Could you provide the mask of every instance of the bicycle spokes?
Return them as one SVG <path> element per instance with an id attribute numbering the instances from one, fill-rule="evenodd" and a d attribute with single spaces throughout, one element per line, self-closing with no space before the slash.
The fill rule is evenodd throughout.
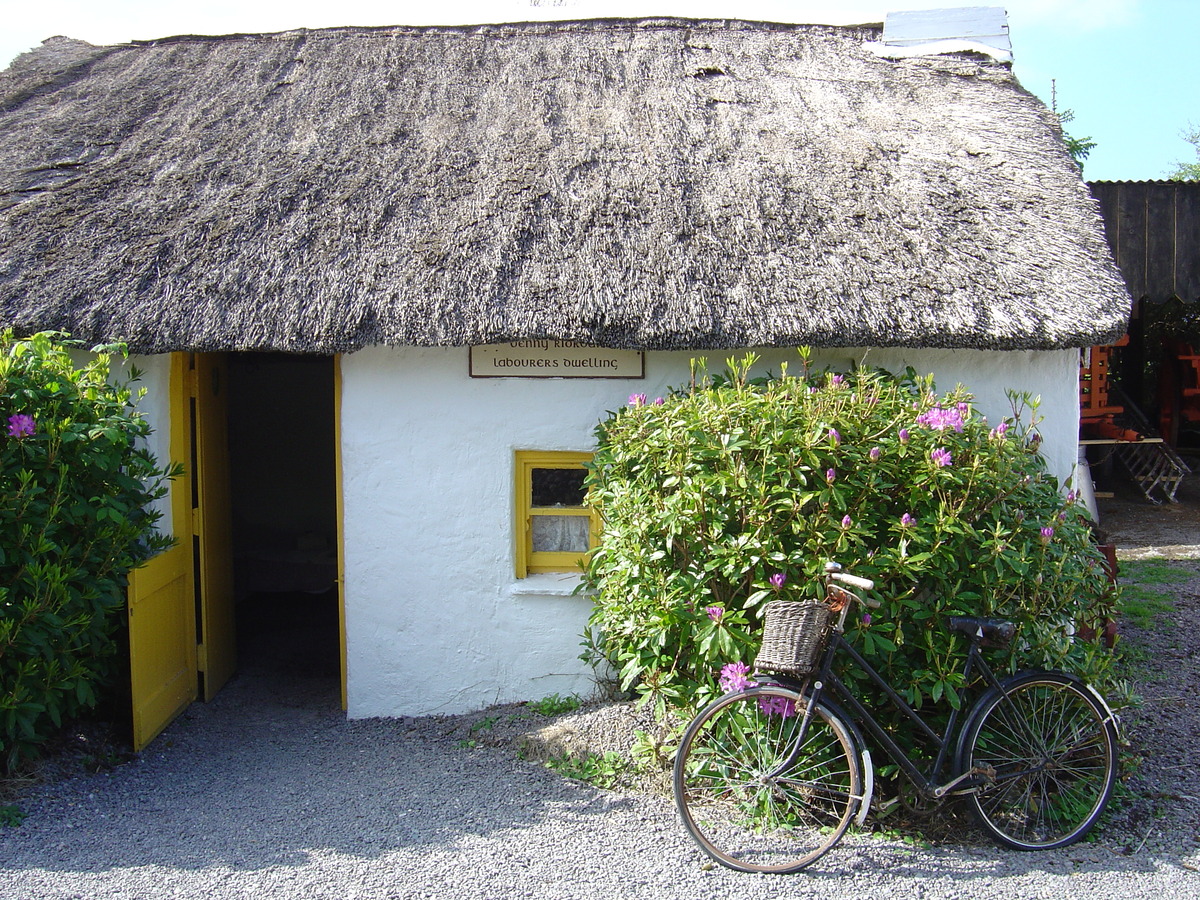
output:
<path id="1" fill-rule="evenodd" d="M 772 688 L 761 688 L 719 700 L 695 720 L 684 737 L 676 763 L 676 799 L 688 829 L 706 852 L 726 865 L 750 871 L 791 871 L 810 863 L 840 838 L 858 806 L 861 780 L 858 763 L 845 727 L 819 706 L 808 719 L 799 713 L 796 694 Z"/>
<path id="2" fill-rule="evenodd" d="M 994 769 L 994 778 L 977 789 L 972 798 L 980 821 L 1003 843 L 1023 849 L 1045 848 L 1074 842 L 1090 828 L 1106 804 L 1115 776 L 1115 740 L 1108 715 L 1086 691 L 1060 675 L 1030 676 L 994 697 L 969 738 L 971 766 Z"/>

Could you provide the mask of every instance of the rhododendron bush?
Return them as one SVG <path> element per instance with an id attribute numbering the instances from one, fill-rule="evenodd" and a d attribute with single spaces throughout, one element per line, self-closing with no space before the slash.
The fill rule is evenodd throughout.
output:
<path id="1" fill-rule="evenodd" d="M 23 340 L 9 331 L 0 332 L 0 566 L 0 773 L 36 753 L 38 746 L 69 720 L 98 705 L 101 690 L 119 679 L 118 637 L 124 621 L 126 580 L 129 570 L 172 543 L 154 527 L 159 515 L 150 504 L 164 496 L 177 467 L 160 467 L 144 446 L 151 426 L 136 412 L 132 370 L 126 380 L 110 370 L 111 355 L 122 348 L 100 348 L 79 365 L 71 354 L 83 348 L 56 333 L 40 333 Z"/>
<path id="2" fill-rule="evenodd" d="M 598 445 L 589 474 L 589 501 L 601 514 L 604 533 L 586 574 L 596 600 L 589 633 L 589 652 L 614 666 L 623 686 L 664 709 L 695 706 L 717 693 L 721 670 L 747 677 L 758 647 L 761 608 L 771 599 L 820 598 L 822 566 L 830 559 L 875 582 L 880 609 L 852 617 L 850 640 L 916 705 L 954 704 L 966 641 L 946 628 L 947 615 L 1004 616 L 1020 625 L 1010 646 L 986 651 L 998 671 L 1037 666 L 1067 669 L 1103 686 L 1112 664 L 1108 650 L 1081 636 L 1111 615 L 1114 594 L 1076 492 L 1046 473 L 1038 449 L 1036 403 L 1016 396 L 1012 418 L 988 423 L 963 387 L 939 394 L 930 378 L 863 370 L 846 373 L 812 371 L 802 350 L 802 373 L 749 379 L 750 357 L 715 378 L 698 371 L 691 385 L 657 401 L 638 395 L 598 427 Z"/>

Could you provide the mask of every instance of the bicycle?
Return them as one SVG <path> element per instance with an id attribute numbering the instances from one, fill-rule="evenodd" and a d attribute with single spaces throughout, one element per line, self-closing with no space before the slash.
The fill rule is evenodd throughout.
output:
<path id="1" fill-rule="evenodd" d="M 1058 671 L 1025 671 L 1000 680 L 979 652 L 983 644 L 1010 642 L 1017 628 L 1009 621 L 972 617 L 950 617 L 949 626 L 970 639 L 957 705 L 951 712 L 943 735 L 938 735 L 843 636 L 847 613 L 854 602 L 874 609 L 880 604 L 848 590 L 872 591 L 874 583 L 826 564 L 825 601 L 774 601 L 765 606 L 763 647 L 755 661 L 756 683 L 718 698 L 701 710 L 684 731 L 673 766 L 674 802 L 689 833 L 708 856 L 733 870 L 787 874 L 807 867 L 835 846 L 853 822 L 862 825 L 874 794 L 874 768 L 859 725 L 884 748 L 921 804 L 938 804 L 952 797 L 965 797 L 984 830 L 1001 845 L 1020 850 L 1054 849 L 1079 841 L 1101 816 L 1111 796 L 1117 769 L 1117 720 L 1102 697 L 1080 678 Z M 925 772 L 863 706 L 832 667 L 841 654 L 858 666 L 937 752 Z M 967 695 L 975 673 L 983 679 L 983 691 L 968 708 Z M 959 728 L 960 711 L 968 711 Z"/>

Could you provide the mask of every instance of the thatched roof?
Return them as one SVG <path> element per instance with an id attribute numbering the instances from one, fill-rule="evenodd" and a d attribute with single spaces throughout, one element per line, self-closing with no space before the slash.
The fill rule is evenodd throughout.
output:
<path id="1" fill-rule="evenodd" d="M 244 348 L 333 353 L 375 344 L 468 345 L 537 337 L 637 348 L 718 348 L 795 345 L 1056 348 L 1093 344 L 1121 333 L 1130 303 L 1104 240 L 1096 206 L 1064 148 L 1054 117 L 998 63 L 959 56 L 886 61 L 863 48 L 873 29 L 660 19 L 427 28 L 353 28 L 217 37 L 186 36 L 108 48 L 54 38 L 0 75 L 0 322 L 26 330 L 58 326 L 88 340 L 125 339 L 138 351 Z"/>

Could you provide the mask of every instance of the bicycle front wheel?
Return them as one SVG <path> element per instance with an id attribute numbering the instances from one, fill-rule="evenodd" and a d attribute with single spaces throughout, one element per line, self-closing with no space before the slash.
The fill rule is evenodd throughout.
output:
<path id="1" fill-rule="evenodd" d="M 975 816 L 994 839 L 1005 846 L 1022 850 L 1040 850 L 1068 846 L 1083 837 L 1101 815 L 1111 795 L 1117 771 L 1117 739 L 1111 713 L 1101 699 L 1080 681 L 1059 673 L 1031 673 L 1016 676 L 981 699 L 968 727 L 960 771 L 976 770 L 987 775 L 988 781 L 969 795 Z"/>
<path id="2" fill-rule="evenodd" d="M 829 710 L 818 704 L 806 723 L 807 700 L 795 691 L 773 686 L 762 686 L 723 696 L 706 707 L 687 727 L 676 756 L 673 774 L 675 802 L 686 828 L 705 853 L 727 867 L 746 872 L 792 873 L 814 862 L 839 841 L 856 813 L 862 798 L 862 772 L 850 730 Z"/>

